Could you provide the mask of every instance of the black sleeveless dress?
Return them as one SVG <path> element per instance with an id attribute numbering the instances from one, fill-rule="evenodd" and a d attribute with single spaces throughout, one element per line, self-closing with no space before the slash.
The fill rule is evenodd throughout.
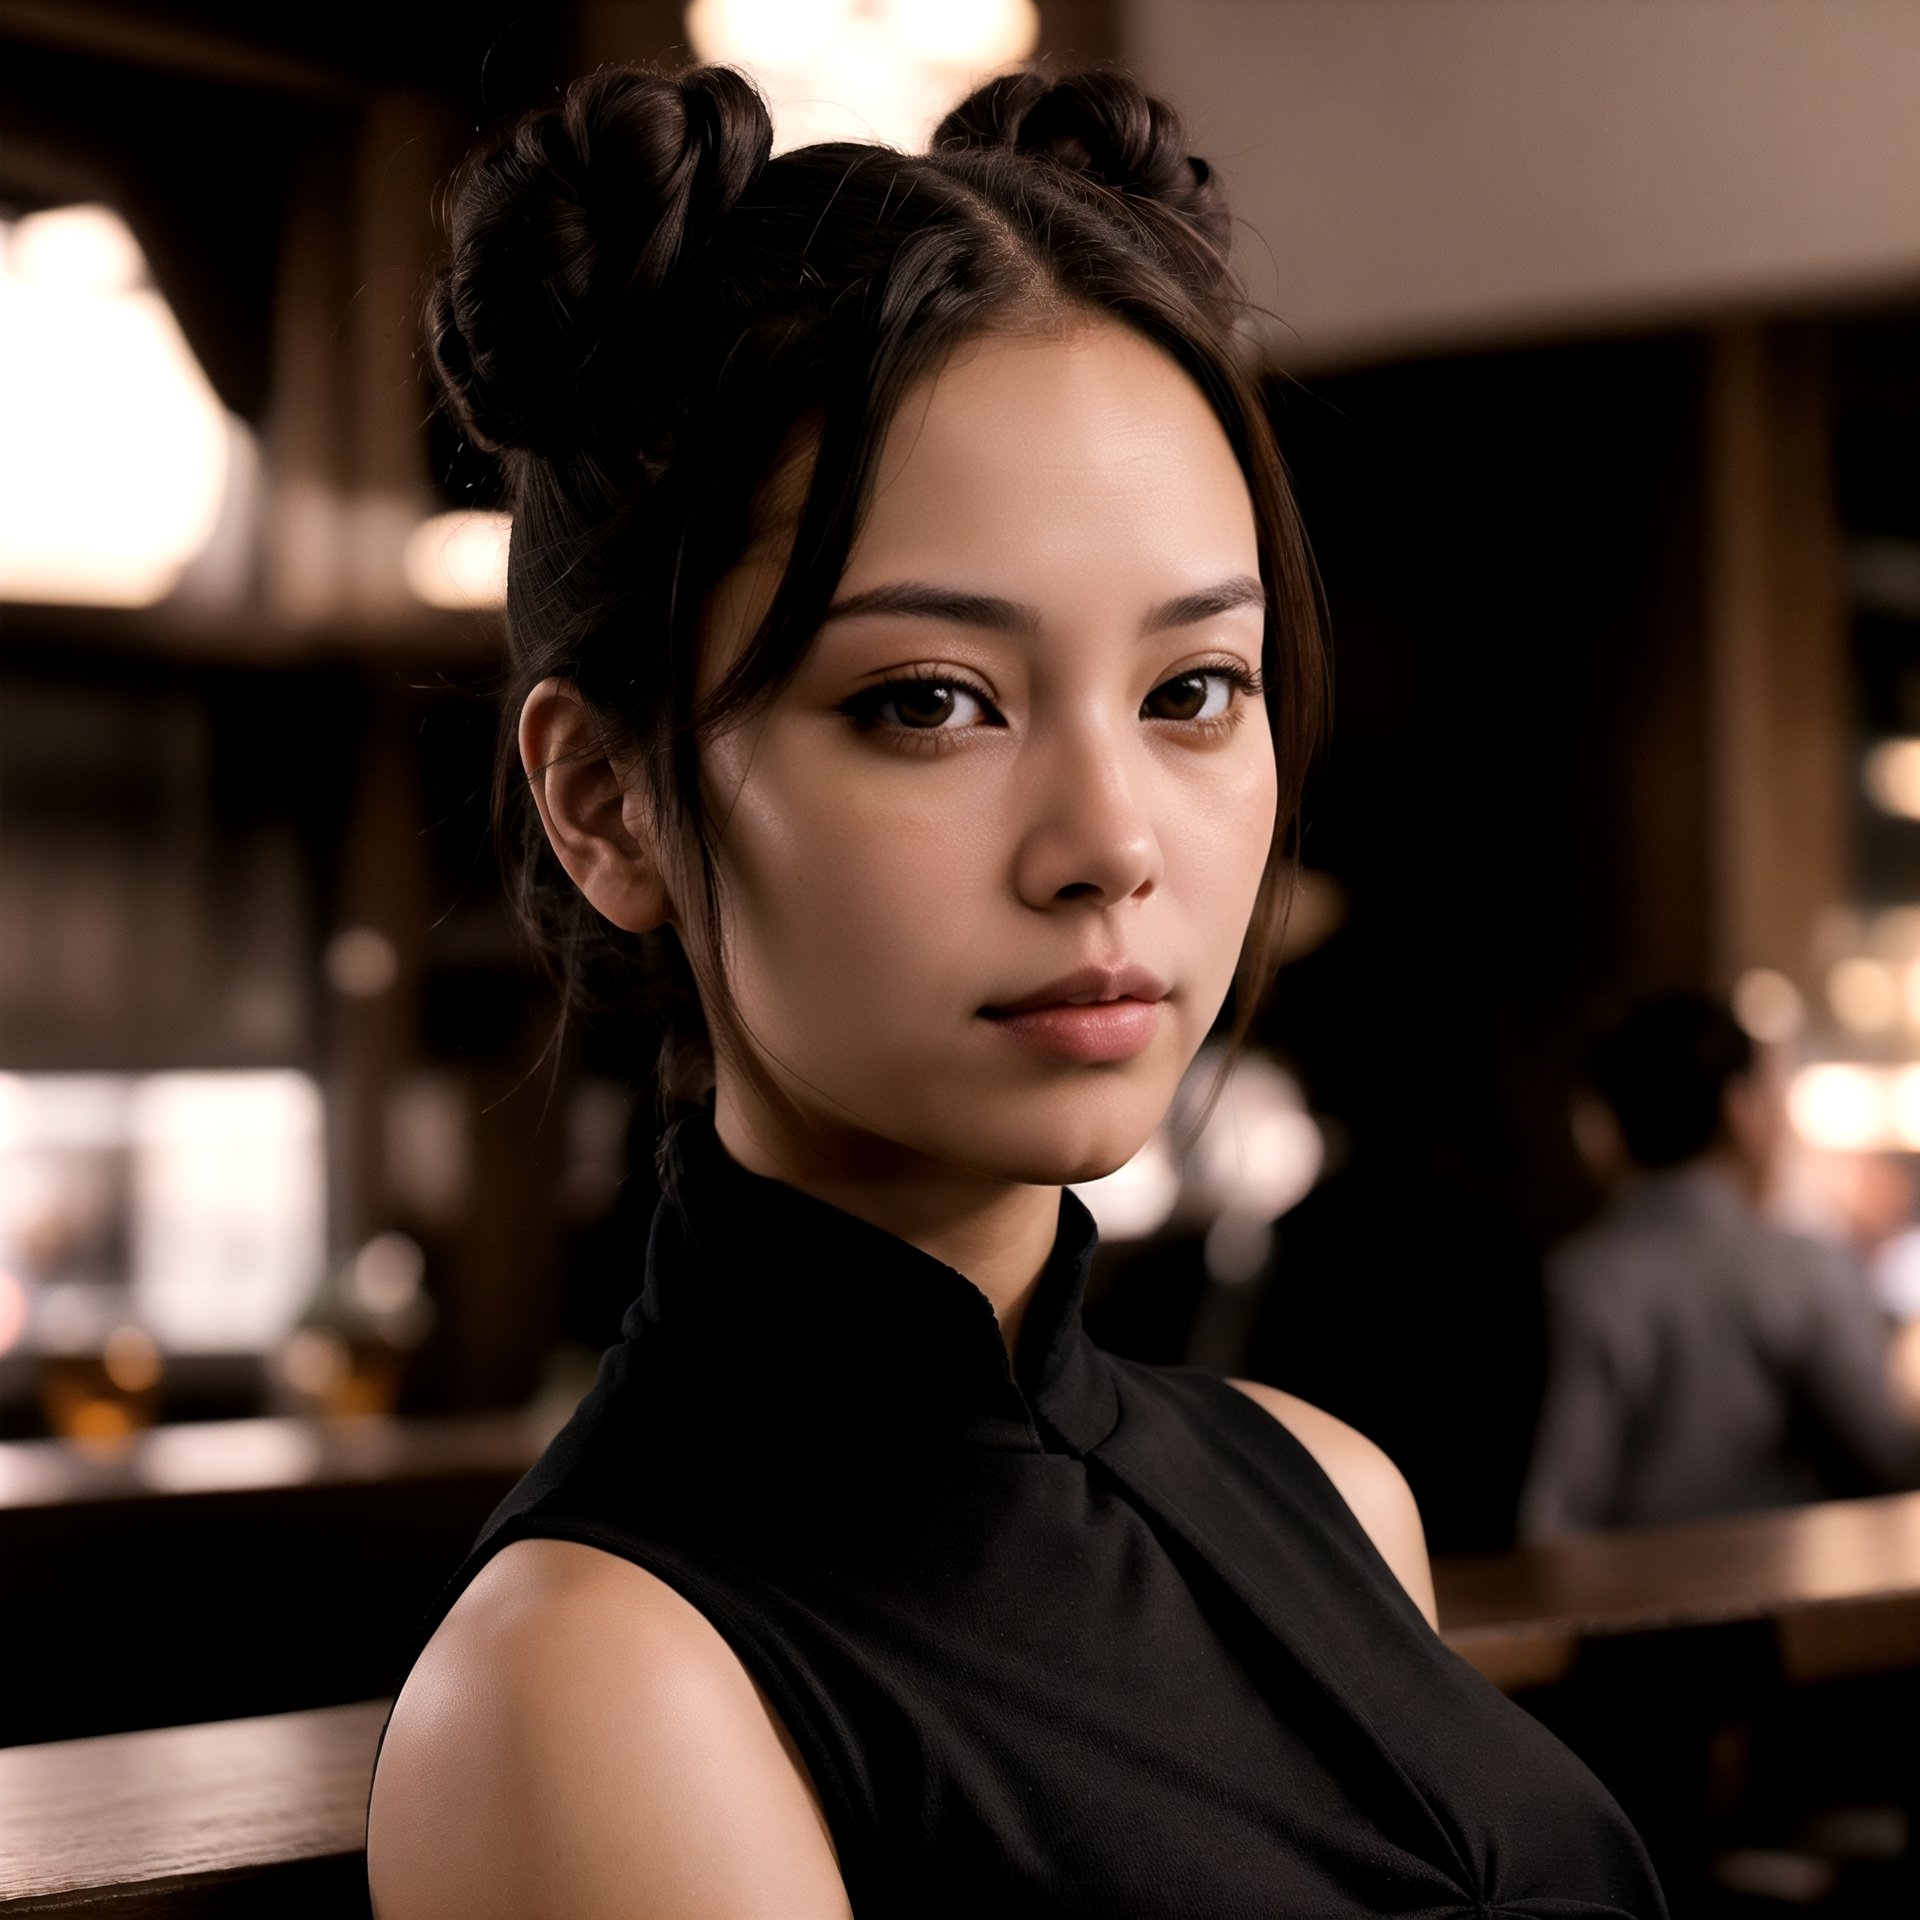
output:
<path id="1" fill-rule="evenodd" d="M 1120 1362 L 1090 1344 L 1077 1311 L 1095 1233 L 1072 1195 L 1010 1367 L 991 1304 L 964 1276 L 875 1228 L 735 1165 L 703 1120 L 677 1130 L 677 1169 L 653 1226 L 644 1290 L 578 1413 L 491 1519 L 435 1616 L 503 1545 L 529 1535 L 575 1539 L 627 1558 L 674 1586 L 719 1630 L 774 1704 L 817 1785 L 856 1915 L 1221 1920 L 1348 1916 L 1658 1916 L 1666 1909 L 1637 1835 L 1574 1756 L 1438 1642 L 1312 1457 L 1265 1411 L 1217 1378 Z"/>

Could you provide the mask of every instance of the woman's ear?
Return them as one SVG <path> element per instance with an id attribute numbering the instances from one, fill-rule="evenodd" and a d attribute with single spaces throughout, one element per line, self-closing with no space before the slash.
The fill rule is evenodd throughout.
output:
<path id="1" fill-rule="evenodd" d="M 601 726 L 572 682 L 551 676 L 535 686 L 524 703 L 517 732 L 520 757 L 547 837 L 560 863 L 590 903 L 610 923 L 632 933 L 644 933 L 674 921 L 675 913 L 657 837 L 643 790 L 624 777 L 608 751 Z"/>

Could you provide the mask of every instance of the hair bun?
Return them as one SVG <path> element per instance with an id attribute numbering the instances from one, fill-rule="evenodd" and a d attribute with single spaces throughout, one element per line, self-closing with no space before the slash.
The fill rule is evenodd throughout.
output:
<path id="1" fill-rule="evenodd" d="M 982 86 L 942 121 L 933 138 L 933 148 L 1002 147 L 1045 158 L 1118 192 L 1156 202 L 1176 213 L 1207 242 L 1223 272 L 1232 232 L 1225 196 L 1209 163 L 1189 151 L 1184 126 L 1172 108 L 1120 72 L 1091 70 L 1053 78 L 1033 70 L 1002 76 Z"/>
<path id="2" fill-rule="evenodd" d="M 603 69 L 571 85 L 559 103 L 516 121 L 462 170 L 448 198 L 450 258 L 435 279 L 426 320 L 430 352 L 453 412 L 472 442 L 489 452 L 521 447 L 550 455 L 584 443 L 628 416 L 618 381 L 631 376 L 635 356 L 601 351 L 610 338 L 645 330 L 648 306 L 750 185 L 770 153 L 772 132 L 766 105 L 748 79 L 725 67 L 700 67 L 674 79 L 636 69 Z"/>

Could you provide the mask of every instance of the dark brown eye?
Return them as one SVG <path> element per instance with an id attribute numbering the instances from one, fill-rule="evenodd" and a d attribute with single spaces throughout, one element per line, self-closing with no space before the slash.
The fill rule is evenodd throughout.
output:
<path id="1" fill-rule="evenodd" d="M 885 733 L 953 734 L 984 726 L 1005 725 L 985 696 L 962 681 L 927 676 L 907 676 L 863 689 L 841 708 L 864 732 Z"/>
<path id="2" fill-rule="evenodd" d="M 901 682 L 891 688 L 883 711 L 891 708 L 891 717 L 901 726 L 918 729 L 934 729 L 943 726 L 952 718 L 957 706 L 956 689 L 949 684 L 926 680 Z"/>
<path id="3" fill-rule="evenodd" d="M 1175 677 L 1154 689 L 1143 705 L 1143 712 L 1147 717 L 1178 722 L 1187 722 L 1212 717 L 1225 712 L 1232 692 L 1227 675 L 1216 671 L 1198 671 Z"/>

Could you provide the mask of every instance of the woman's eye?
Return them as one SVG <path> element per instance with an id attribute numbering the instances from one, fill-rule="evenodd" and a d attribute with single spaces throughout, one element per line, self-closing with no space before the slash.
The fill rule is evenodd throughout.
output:
<path id="1" fill-rule="evenodd" d="M 923 733 L 954 731 L 988 722 L 992 716 L 984 699 L 960 682 L 928 678 L 911 678 L 886 683 L 866 690 L 846 708 L 862 725 L 894 728 Z"/>
<path id="2" fill-rule="evenodd" d="M 1230 708 L 1237 686 L 1236 677 L 1224 669 L 1202 669 L 1176 676 L 1155 688 L 1143 704 L 1143 717 L 1180 722 L 1201 722 L 1225 717 Z"/>

